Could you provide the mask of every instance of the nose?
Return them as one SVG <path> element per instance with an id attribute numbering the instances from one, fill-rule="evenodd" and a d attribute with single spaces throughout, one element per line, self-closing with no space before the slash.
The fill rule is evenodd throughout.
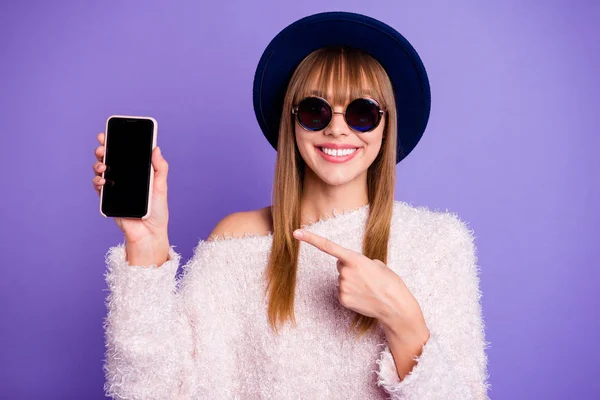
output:
<path id="1" fill-rule="evenodd" d="M 336 136 L 343 135 L 349 135 L 349 128 L 346 123 L 344 116 L 344 113 L 342 109 L 338 109 L 333 111 L 332 115 L 332 119 L 330 123 L 325 130 L 325 135 L 332 135 Z"/>

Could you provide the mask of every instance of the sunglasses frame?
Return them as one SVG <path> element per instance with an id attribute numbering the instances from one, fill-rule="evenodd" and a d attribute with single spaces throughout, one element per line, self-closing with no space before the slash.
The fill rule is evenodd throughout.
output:
<path id="1" fill-rule="evenodd" d="M 387 111 L 386 109 L 381 107 L 379 103 L 375 100 L 369 97 L 359 97 L 351 101 L 343 112 L 335 112 L 332 106 L 326 99 L 319 96 L 307 96 L 298 102 L 298 104 L 292 107 L 292 114 L 295 114 L 295 118 L 298 123 L 304 130 L 312 132 L 317 132 L 323 130 L 328 127 L 331 123 L 334 114 L 343 114 L 345 122 L 352 131 L 359 133 L 366 133 L 370 132 L 374 130 L 378 127 L 382 120 L 383 116 Z M 298 111 L 299 105 L 302 101 L 313 98 L 315 98 L 324 102 L 331 111 L 331 117 L 329 121 L 326 126 L 321 129 L 317 130 L 311 129 L 302 124 L 299 119 L 299 115 Z M 379 118 L 375 124 L 372 128 L 366 131 L 362 131 L 354 129 L 348 122 L 346 118 L 346 113 L 349 106 L 351 104 L 355 101 L 360 99 L 369 101 L 375 104 L 378 109 Z"/>

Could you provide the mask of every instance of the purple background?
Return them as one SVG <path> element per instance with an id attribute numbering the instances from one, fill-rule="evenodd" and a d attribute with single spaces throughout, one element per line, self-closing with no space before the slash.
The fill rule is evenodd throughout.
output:
<path id="1" fill-rule="evenodd" d="M 492 343 L 488 351 L 492 388 L 489 395 L 495 399 L 593 399 L 600 393 L 600 350 L 599 331 L 600 225 L 598 177 L 600 61 L 598 2 L 569 1 L 436 3 L 425 1 L 267 1 L 171 2 L 153 3 L 72 1 L 4 3 L 0 7 L 0 114 L 1 120 L 0 253 L 2 257 L 0 284 L 0 394 L 7 399 L 102 399 L 104 342 L 102 324 L 105 313 L 104 254 L 123 238 L 114 223 L 101 217 L 92 183 L 96 134 L 104 129 L 106 117 L 115 113 L 154 116 L 159 122 L 158 141 L 170 165 L 171 240 L 187 260 L 200 237 L 205 239 L 220 218 L 234 211 L 254 209 L 269 205 L 275 153 L 262 136 L 253 113 L 251 97 L 253 71 L 268 41 L 291 21 L 318 11 L 342 10 L 366 13 L 396 27 L 419 50 L 430 75 L 433 100 L 429 128 L 413 153 L 398 166 L 396 198 L 435 209 L 455 211 L 475 229 L 480 262 L 487 337 Z"/>

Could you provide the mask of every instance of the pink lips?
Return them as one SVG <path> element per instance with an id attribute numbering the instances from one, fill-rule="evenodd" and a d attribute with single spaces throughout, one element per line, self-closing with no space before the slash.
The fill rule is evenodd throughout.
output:
<path id="1" fill-rule="evenodd" d="M 347 162 L 353 158 L 362 148 L 357 148 L 357 150 L 350 154 L 345 156 L 332 156 L 327 154 L 322 151 L 320 147 L 315 147 L 318 153 L 327 161 L 335 163 L 342 163 Z"/>

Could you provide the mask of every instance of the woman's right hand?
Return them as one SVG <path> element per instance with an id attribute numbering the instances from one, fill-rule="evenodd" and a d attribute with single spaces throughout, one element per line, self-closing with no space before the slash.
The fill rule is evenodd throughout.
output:
<path id="1" fill-rule="evenodd" d="M 167 186 L 168 164 L 157 145 L 152 152 L 152 165 L 154 169 L 154 180 L 151 194 L 152 198 L 150 214 L 146 220 L 132 218 L 114 217 L 117 226 L 122 230 L 129 245 L 155 243 L 168 243 L 168 219 Z M 105 133 L 99 133 L 97 137 L 100 144 L 95 150 L 95 154 L 97 161 L 92 165 L 96 175 L 93 180 L 93 185 L 99 196 L 101 188 L 107 182 L 102 176 L 106 168 L 103 159 L 105 151 Z"/>

